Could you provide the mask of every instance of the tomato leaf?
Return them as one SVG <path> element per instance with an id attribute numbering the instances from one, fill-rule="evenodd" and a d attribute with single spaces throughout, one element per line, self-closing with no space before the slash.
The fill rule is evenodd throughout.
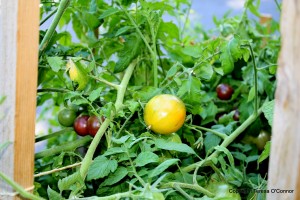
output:
<path id="1" fill-rule="evenodd" d="M 270 153 L 271 143 L 272 142 L 268 141 L 265 146 L 263 151 L 259 157 L 258 160 L 258 164 L 262 162 L 269 157 Z"/>
<path id="2" fill-rule="evenodd" d="M 229 162 L 232 167 L 234 167 L 234 159 L 231 153 L 227 148 L 221 146 L 217 146 L 214 148 L 218 151 L 225 153 L 227 155 Z"/>
<path id="3" fill-rule="evenodd" d="M 105 157 L 103 156 L 99 156 L 95 158 L 88 171 L 87 178 L 87 180 L 93 180 L 105 177 L 116 170 L 118 166 L 118 164 L 116 160 L 109 160 Z"/>
<path id="4" fill-rule="evenodd" d="M 155 176 L 159 175 L 169 167 L 172 165 L 176 164 L 179 160 L 180 159 L 170 159 L 165 161 L 155 168 L 149 173 L 149 178 L 155 177 Z"/>
<path id="5" fill-rule="evenodd" d="M 62 57 L 59 57 L 56 56 L 52 57 L 48 57 L 46 58 L 48 63 L 53 71 L 56 72 L 58 72 L 65 64 L 65 63 L 62 59 Z"/>
<path id="6" fill-rule="evenodd" d="M 166 150 L 182 152 L 192 154 L 196 154 L 196 153 L 190 146 L 186 145 L 187 144 L 173 142 L 162 139 L 156 139 L 155 142 L 155 144 L 157 148 Z"/>
<path id="7" fill-rule="evenodd" d="M 103 19 L 114 14 L 119 12 L 119 9 L 112 7 L 108 9 L 103 12 L 99 17 L 99 19 Z"/>
<path id="8" fill-rule="evenodd" d="M 135 33 L 133 33 L 126 37 L 124 46 L 123 48 L 118 54 L 119 59 L 116 64 L 114 68 L 114 73 L 118 73 L 123 71 L 128 67 L 132 60 L 136 58 L 138 54 L 141 50 L 143 45 L 143 43 L 140 37 Z"/>
<path id="9" fill-rule="evenodd" d="M 100 87 L 96 89 L 91 92 L 88 98 L 89 101 L 93 102 L 94 101 L 98 98 L 99 98 L 103 89 L 104 88 Z"/>
<path id="10" fill-rule="evenodd" d="M 273 122 L 274 108 L 275 101 L 273 100 L 269 102 L 267 102 L 263 105 L 262 110 L 265 116 L 268 121 L 269 125 L 272 127 Z"/>
<path id="11" fill-rule="evenodd" d="M 124 178 L 128 174 L 128 170 L 124 167 L 118 167 L 116 171 L 110 174 L 101 185 L 101 186 L 105 186 L 112 185 L 118 182 Z"/>
<path id="12" fill-rule="evenodd" d="M 135 160 L 136 165 L 134 166 L 140 167 L 144 166 L 150 163 L 152 163 L 159 162 L 159 158 L 158 155 L 155 154 L 149 151 L 145 152 L 141 152 Z"/>
<path id="13" fill-rule="evenodd" d="M 52 187 L 48 186 L 47 191 L 47 192 L 49 199 L 58 200 L 65 200 L 65 198 L 64 198 L 57 192 L 50 188 Z"/>

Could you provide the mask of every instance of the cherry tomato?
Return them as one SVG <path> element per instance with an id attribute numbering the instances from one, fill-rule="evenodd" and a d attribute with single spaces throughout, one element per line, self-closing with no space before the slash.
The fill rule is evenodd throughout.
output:
<path id="1" fill-rule="evenodd" d="M 222 84 L 224 83 L 220 84 L 219 84 L 216 89 L 217 95 L 219 99 L 224 100 L 229 100 L 231 97 L 234 91 L 232 87 L 230 85 L 226 84 Z"/>
<path id="2" fill-rule="evenodd" d="M 233 117 L 233 118 L 235 121 L 239 121 L 240 117 L 240 112 L 237 110 L 235 110 Z"/>
<path id="3" fill-rule="evenodd" d="M 259 134 L 256 138 L 253 139 L 253 143 L 256 144 L 256 145 L 258 149 L 258 150 L 262 151 L 264 148 L 267 142 L 270 141 L 271 137 L 269 133 L 267 131 L 263 130 L 261 130 Z"/>
<path id="4" fill-rule="evenodd" d="M 185 120 L 186 114 L 186 109 L 184 103 L 177 97 L 173 95 L 167 94 L 162 94 L 154 97 L 146 104 L 144 112 L 144 118 L 145 122 L 150 129 L 155 132 L 161 134 L 170 134 L 179 130 L 182 126 Z"/>
<path id="5" fill-rule="evenodd" d="M 99 120 L 97 116 L 90 116 L 88 119 L 87 123 L 88 129 L 89 134 L 94 137 L 99 129 L 101 124 L 100 124 Z M 101 121 L 102 123 L 104 120 L 104 118 L 102 118 Z"/>
<path id="6" fill-rule="evenodd" d="M 88 122 L 87 124 L 89 116 L 87 115 L 82 115 L 80 116 L 79 116 L 75 119 L 74 124 L 74 129 L 78 135 L 83 136 L 87 135 L 89 134 L 88 129 Z"/>
<path id="7" fill-rule="evenodd" d="M 58 114 L 58 119 L 59 123 L 63 126 L 68 127 L 72 126 L 76 117 L 76 112 L 74 110 L 65 108 L 66 109 L 61 110 Z"/>

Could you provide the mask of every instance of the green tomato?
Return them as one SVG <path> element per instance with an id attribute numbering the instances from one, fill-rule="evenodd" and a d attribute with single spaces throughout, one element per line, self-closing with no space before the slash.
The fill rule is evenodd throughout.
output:
<path id="1" fill-rule="evenodd" d="M 215 197 L 211 198 L 210 198 L 206 196 L 202 199 L 209 200 L 241 200 L 241 196 L 240 195 L 237 191 L 232 185 L 222 182 L 210 182 L 207 188 L 209 191 L 215 194 Z"/>
<path id="2" fill-rule="evenodd" d="M 258 150 L 262 151 L 264 148 L 267 142 L 270 141 L 271 137 L 269 133 L 267 131 L 263 130 L 261 130 L 259 134 L 256 138 L 253 139 L 253 143 L 256 144 L 256 145 L 258 149 Z"/>
<path id="3" fill-rule="evenodd" d="M 67 127 L 71 127 L 73 125 L 74 121 L 75 120 L 77 116 L 76 117 L 76 113 L 73 109 L 69 109 L 65 108 L 66 109 L 61 110 L 58 115 L 58 120 L 61 125 Z"/>

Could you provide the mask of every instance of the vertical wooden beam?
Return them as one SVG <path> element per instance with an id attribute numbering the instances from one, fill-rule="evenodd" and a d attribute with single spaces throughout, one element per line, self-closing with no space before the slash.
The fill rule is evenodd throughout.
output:
<path id="1" fill-rule="evenodd" d="M 4 95 L 7 97 L 4 105 L 0 105 L 0 112 L 4 113 L 5 118 L 0 121 L 0 143 L 7 141 L 13 142 L 9 148 L 0 154 L 0 170 L 12 178 L 23 187 L 28 188 L 33 186 L 34 158 L 35 117 L 36 103 L 37 73 L 38 53 L 39 31 L 39 0 L 11 0 L 2 2 L 0 6 L 0 39 L 1 43 L 0 52 L 0 96 Z M 10 188 L 0 180 L 0 194 L 6 192 L 11 192 Z M 10 199 L 14 197 L 7 196 L 0 196 L 0 199 Z"/>
<path id="2" fill-rule="evenodd" d="M 279 66 L 277 74 L 277 86 L 275 104 L 272 139 L 272 143 L 269 167 L 269 171 L 268 188 L 269 192 L 267 196 L 269 200 L 291 200 L 300 198 L 300 115 L 300 32 L 300 0 L 284 0 L 282 8 L 281 25 L 281 33 L 282 37 L 281 42 L 282 46 L 279 61 Z M 284 191 L 282 190 L 294 190 L 292 191 Z"/>
<path id="3" fill-rule="evenodd" d="M 17 48 L 16 98 L 15 126 L 14 163 L 14 180 L 26 188 L 33 186 L 34 160 L 35 129 L 36 98 L 37 84 L 38 55 L 39 35 L 39 0 L 19 0 L 18 3 Z"/>

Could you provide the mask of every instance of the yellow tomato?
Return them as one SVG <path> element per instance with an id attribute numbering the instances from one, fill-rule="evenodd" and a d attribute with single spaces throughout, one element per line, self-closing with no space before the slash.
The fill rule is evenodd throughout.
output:
<path id="1" fill-rule="evenodd" d="M 150 129 L 155 132 L 161 134 L 170 134 L 179 130 L 182 126 L 185 120 L 186 114 L 186 109 L 184 103 L 177 97 L 173 95 L 167 94 L 162 94 L 154 97 L 146 104 L 144 112 L 144 118 L 145 122 Z"/>

